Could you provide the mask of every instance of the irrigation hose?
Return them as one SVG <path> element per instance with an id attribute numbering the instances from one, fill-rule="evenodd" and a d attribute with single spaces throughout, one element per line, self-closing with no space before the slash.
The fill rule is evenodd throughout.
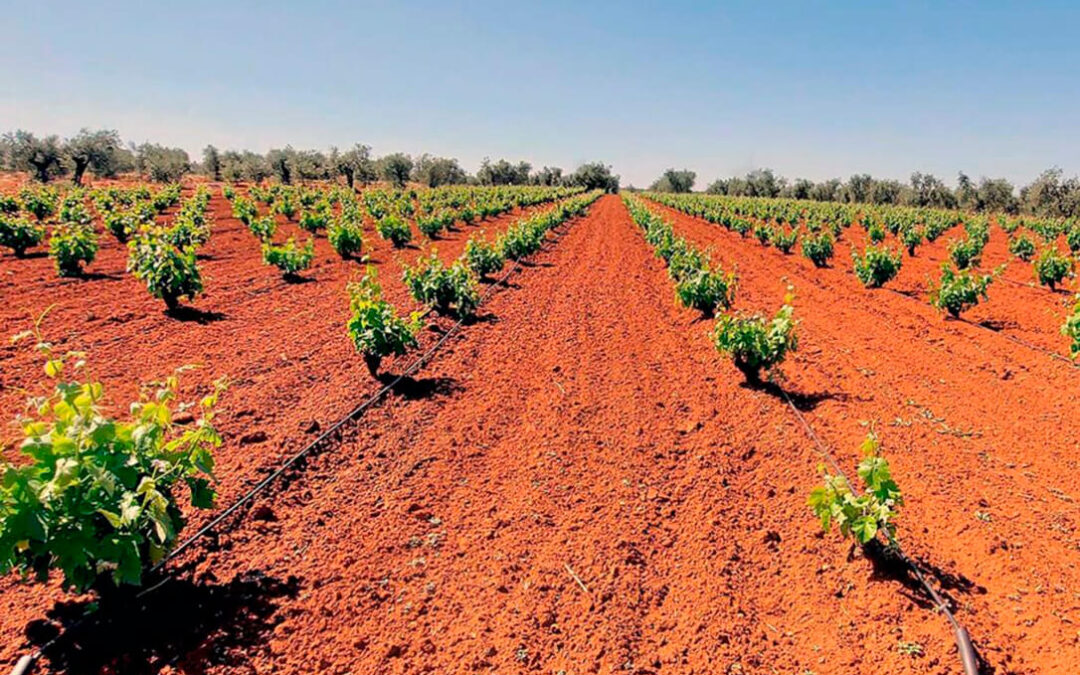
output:
<path id="1" fill-rule="evenodd" d="M 1080 368 L 1080 362 L 1075 361 L 1066 357 L 1061 354 L 1035 344 L 1031 342 L 1015 336 L 994 329 L 982 324 L 971 321 L 962 317 L 958 317 L 954 319 L 973 327 L 986 331 L 992 334 L 1006 339 L 1014 343 L 1037 352 L 1039 352 L 1055 360 L 1062 362 L 1075 368 Z M 897 295 L 908 299 L 914 301 L 915 299 L 906 294 L 891 288 L 885 288 L 880 290 L 885 290 Z"/>
<path id="2" fill-rule="evenodd" d="M 284 474 L 289 468 L 318 448 L 336 432 L 377 403 L 402 382 L 423 367 L 447 341 L 457 333 L 469 317 L 459 317 L 444 334 L 389 383 L 379 389 L 303 448 L 290 457 L 275 470 L 257 483 L 247 492 L 172 550 L 160 561 L 148 570 L 149 574 L 159 572 L 169 563 L 249 502 Z M 19 658 L 9 675 L 28 675 L 45 651 L 58 642 L 64 634 L 81 626 L 93 616 L 88 610 L 74 622 L 39 647 Z M 521 258 L 498 280 L 490 285 L 481 296 L 478 306 L 482 304 L 520 268 L 523 258 Z M 156 584 L 144 589 L 135 595 L 135 599 L 140 599 L 167 583 L 172 577 L 166 577 Z M 422 315 L 426 316 L 433 311 L 429 307 Z M 586 210 L 595 199 L 585 205 Z M 565 224 L 569 219 L 554 227 Z M 577 213 L 570 218 L 577 218 Z"/>
<path id="3" fill-rule="evenodd" d="M 945 601 L 927 580 L 916 562 L 904 553 L 899 543 L 891 533 L 885 531 L 885 535 L 891 548 L 912 572 L 933 601 L 936 610 L 942 613 L 950 623 L 953 630 L 957 648 L 966 675 L 979 675 L 978 659 L 969 634 L 956 618 Z M 820 439 L 804 416 L 783 388 L 778 388 L 788 406 L 802 425 L 807 434 L 827 461 L 834 472 L 843 478 L 849 490 L 854 494 L 859 493 L 828 449 Z"/>

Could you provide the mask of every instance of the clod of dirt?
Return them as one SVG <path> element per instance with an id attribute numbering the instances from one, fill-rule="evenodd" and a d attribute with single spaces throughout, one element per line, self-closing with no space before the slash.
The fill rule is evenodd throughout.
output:
<path id="1" fill-rule="evenodd" d="M 241 445 L 246 445 L 265 442 L 267 439 L 267 434 L 263 431 L 258 431 L 252 432 L 241 437 L 240 442 Z"/>
<path id="2" fill-rule="evenodd" d="M 259 505 L 253 512 L 252 517 L 254 520 L 268 522 L 274 522 L 278 520 L 274 512 L 269 506 L 264 504 L 265 505 Z"/>

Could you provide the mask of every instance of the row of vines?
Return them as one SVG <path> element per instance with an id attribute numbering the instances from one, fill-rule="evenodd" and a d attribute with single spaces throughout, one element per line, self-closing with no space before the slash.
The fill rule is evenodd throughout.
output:
<path id="1" fill-rule="evenodd" d="M 41 334 L 39 323 L 15 339 L 35 343 L 52 391 L 33 399 L 19 422 L 23 439 L 19 447 L 25 461 L 0 463 L 0 575 L 12 571 L 43 582 L 58 572 L 64 588 L 77 592 L 96 591 L 103 597 L 116 597 L 115 589 L 141 585 L 146 571 L 161 562 L 178 543 L 189 509 L 211 509 L 215 504 L 214 450 L 223 442 L 214 425 L 215 408 L 228 383 L 220 380 L 198 403 L 178 402 L 178 372 L 146 389 L 125 418 L 108 412 L 103 385 L 87 375 L 85 353 L 59 350 Z M 267 263 L 295 275 L 309 264 L 311 244 L 275 243 L 279 216 L 315 236 L 323 231 L 341 256 L 359 255 L 369 228 L 382 236 L 396 222 L 439 222 L 439 228 L 419 227 L 432 240 L 456 222 L 469 223 L 524 207 L 555 201 L 552 206 L 521 216 L 493 240 L 473 235 L 460 258 L 445 264 L 434 251 L 404 267 L 402 279 L 412 298 L 425 309 L 405 316 L 385 298 L 374 266 L 346 288 L 349 316 L 343 331 L 374 376 L 384 358 L 417 349 L 426 317 L 434 313 L 463 321 L 474 315 L 482 299 L 479 283 L 541 249 L 555 227 L 583 214 L 601 193 L 561 187 L 446 188 L 420 192 L 373 190 L 358 196 L 341 188 L 223 187 L 235 215 L 252 231 Z M 4 222 L 51 230 L 50 249 L 59 232 L 75 227 L 91 243 L 96 237 L 88 201 L 113 235 L 129 247 L 131 272 L 169 305 L 202 289 L 196 253 L 210 236 L 211 223 L 206 213 L 211 191 L 201 186 L 185 201 L 175 185 L 153 192 L 145 188 L 74 191 L 62 196 L 44 189 L 22 191 Z M 192 420 L 179 425 L 174 420 L 181 411 Z M 178 207 L 171 218 L 158 218 L 172 207 Z"/>
<path id="2" fill-rule="evenodd" d="M 1006 217 L 919 208 L 841 204 L 782 199 L 744 198 L 707 195 L 681 195 L 654 193 L 648 198 L 687 214 L 698 217 L 791 255 L 797 249 L 818 268 L 830 267 L 837 245 L 851 237 L 848 231 L 855 225 L 864 231 L 866 244 L 861 251 L 852 246 L 852 265 L 854 274 L 866 288 L 880 288 L 896 278 L 903 267 L 904 255 L 915 257 L 923 244 L 936 241 L 960 226 L 962 233 L 947 240 L 948 260 L 942 264 L 939 277 L 927 286 L 929 303 L 956 318 L 988 298 L 989 286 L 1004 273 L 1004 265 L 992 270 L 982 270 L 983 252 L 990 239 L 992 228 L 1000 228 L 1008 238 L 1008 251 L 1017 264 L 1030 265 L 1035 282 L 1053 292 L 1075 278 L 1080 249 L 1080 221 Z M 1074 358 L 1080 357 L 1080 293 L 1067 307 L 1060 330 L 1070 342 L 1069 351 Z"/>
<path id="3" fill-rule="evenodd" d="M 790 288 L 782 306 L 773 317 L 732 311 L 738 280 L 734 272 L 727 273 L 704 252 L 676 233 L 672 225 L 637 198 L 623 197 L 632 217 L 656 256 L 666 264 L 669 277 L 675 286 L 677 300 L 685 307 L 701 311 L 709 317 L 718 312 L 710 337 L 718 352 L 728 355 L 752 386 L 761 387 L 763 371 L 773 380 L 778 374 L 777 369 L 789 353 L 798 350 L 798 325 L 792 304 L 795 289 Z M 822 486 L 814 489 L 808 500 L 809 505 L 826 530 L 835 525 L 844 536 L 850 536 L 863 545 L 869 544 L 882 533 L 891 544 L 895 541 L 894 516 L 903 499 L 899 488 L 892 478 L 888 462 L 880 453 L 880 443 L 875 433 L 870 433 L 862 448 L 864 457 L 857 468 L 865 489 L 857 494 L 843 476 L 824 473 Z"/>

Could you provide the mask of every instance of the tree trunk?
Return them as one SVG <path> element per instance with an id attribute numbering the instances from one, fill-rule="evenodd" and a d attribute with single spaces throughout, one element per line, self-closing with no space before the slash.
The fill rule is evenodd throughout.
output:
<path id="1" fill-rule="evenodd" d="M 82 179 L 89 163 L 77 160 L 76 159 L 73 177 L 73 184 L 76 186 L 81 186 Z"/>
<path id="2" fill-rule="evenodd" d="M 364 353 L 363 358 L 368 370 L 372 377 L 376 377 L 380 364 L 381 366 L 382 357 L 371 353 Z"/>
<path id="3" fill-rule="evenodd" d="M 35 168 L 35 177 L 39 182 L 44 183 L 48 182 L 49 178 L 48 169 L 50 163 L 35 163 L 31 162 Z"/>

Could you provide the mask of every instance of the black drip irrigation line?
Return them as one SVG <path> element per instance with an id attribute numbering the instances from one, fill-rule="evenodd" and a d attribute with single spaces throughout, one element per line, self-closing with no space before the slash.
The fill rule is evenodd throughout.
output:
<path id="1" fill-rule="evenodd" d="M 935 609 L 946 617 L 952 628 L 965 675 L 980 675 L 978 657 L 968 632 L 959 622 L 944 600 L 928 581 L 917 563 L 904 553 L 895 537 L 885 530 L 885 535 L 892 551 L 910 570 L 932 600 Z M 817 435 L 805 417 L 785 390 L 781 387 L 777 387 L 785 401 L 817 448 L 819 452 L 826 460 L 835 474 L 840 476 L 854 495 L 859 493 L 832 454 Z"/>
<path id="2" fill-rule="evenodd" d="M 885 535 L 892 551 L 911 571 L 933 601 L 935 609 L 944 615 L 952 626 L 959 655 L 966 675 L 979 675 L 978 658 L 969 634 L 952 612 L 945 601 L 928 581 L 917 563 L 903 552 L 899 543 L 891 533 L 885 530 Z M 832 454 L 817 435 L 805 417 L 782 387 L 778 387 L 785 401 L 817 448 L 826 459 L 833 471 L 843 479 L 850 491 L 854 494 L 858 492 Z"/>
<path id="3" fill-rule="evenodd" d="M 954 320 L 985 331 L 1004 338 L 1016 344 L 1041 353 L 1055 360 L 1057 360 L 1075 368 L 1080 368 L 1080 363 L 1052 350 L 1045 348 L 1023 339 L 989 327 L 980 323 L 974 322 L 961 317 L 955 317 Z M 885 290 L 909 300 L 915 300 L 911 296 L 891 288 L 884 288 L 880 290 Z"/>
<path id="4" fill-rule="evenodd" d="M 249 502 L 284 474 L 292 466 L 318 448 L 336 432 L 377 403 L 403 381 L 424 366 L 448 340 L 457 333 L 469 317 L 459 317 L 441 337 L 389 383 L 379 389 L 303 448 L 290 457 L 271 473 L 257 483 L 238 499 L 172 550 L 160 561 L 147 571 L 151 575 L 162 570 L 165 566 Z M 11 671 L 10 675 L 27 675 L 46 650 L 58 642 L 64 635 L 80 627 L 96 615 L 88 610 L 74 622 L 37 648 L 21 657 Z M 524 258 L 516 260 L 508 272 L 491 284 L 481 297 L 478 306 L 482 304 L 519 269 Z M 142 590 L 133 597 L 139 600 L 174 579 L 166 576 L 159 582 Z M 574 215 L 556 227 L 582 216 L 584 212 L 580 215 Z M 429 308 L 420 315 L 426 317 L 434 310 Z M 594 203 L 595 199 L 586 205 L 586 209 Z"/>

